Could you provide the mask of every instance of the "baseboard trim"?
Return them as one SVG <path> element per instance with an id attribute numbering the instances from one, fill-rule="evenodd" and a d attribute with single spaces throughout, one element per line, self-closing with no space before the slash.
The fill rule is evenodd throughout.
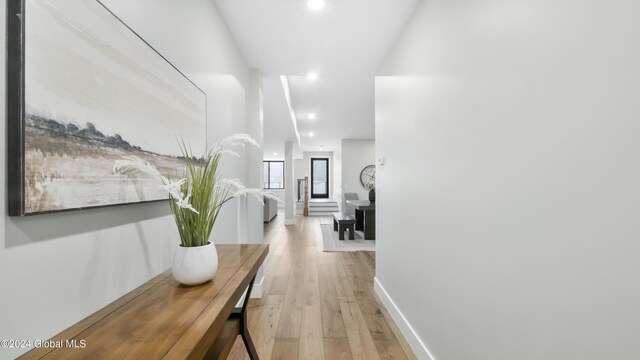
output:
<path id="1" fill-rule="evenodd" d="M 295 224 L 293 219 L 285 219 L 284 221 L 284 225 L 293 225 Z"/>
<path id="2" fill-rule="evenodd" d="M 262 286 L 265 279 L 264 275 L 259 283 L 254 282 L 254 283 L 251 293 L 250 299 L 261 298 L 263 293 L 263 291 Z M 246 294 L 246 290 L 245 290 L 240 298 L 237 303 L 235 307 L 238 308 L 242 307 L 243 305 Z"/>
<path id="3" fill-rule="evenodd" d="M 261 298 L 263 294 L 263 286 L 265 279 L 263 275 L 259 282 L 254 282 L 253 288 L 252 289 L 250 298 Z"/>
<path id="4" fill-rule="evenodd" d="M 426 359 L 435 360 L 435 358 L 428 349 L 427 347 L 417 334 L 406 318 L 386 291 L 383 286 L 376 276 L 374 279 L 374 290 L 386 308 L 388 312 L 402 333 L 418 359 Z"/>

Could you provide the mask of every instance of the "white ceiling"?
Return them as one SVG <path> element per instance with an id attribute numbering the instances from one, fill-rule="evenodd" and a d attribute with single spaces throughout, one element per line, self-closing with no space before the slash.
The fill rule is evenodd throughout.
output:
<path id="1" fill-rule="evenodd" d="M 294 145 L 294 156 L 301 157 L 301 150 L 298 144 L 297 135 L 294 129 L 293 124 L 281 80 L 279 76 L 265 76 L 262 83 L 263 91 L 263 98 L 264 106 L 263 110 L 265 118 L 263 151 L 265 160 L 280 160 L 284 159 L 284 145 L 285 141 L 291 141 Z"/>
<path id="2" fill-rule="evenodd" d="M 326 5 L 322 10 L 314 11 L 308 8 L 305 0 L 214 0 L 250 67 L 260 69 L 266 77 L 263 83 L 265 128 L 265 154 L 273 154 L 271 147 L 286 138 L 280 133 L 285 125 L 294 128 L 290 116 L 284 120 L 286 104 L 275 104 L 284 100 L 284 91 L 276 89 L 277 76 L 284 75 L 288 77 L 292 103 L 297 118 L 302 150 L 307 151 L 317 151 L 321 145 L 324 151 L 335 151 L 343 138 L 374 139 L 374 77 L 385 56 L 408 20 L 419 0 L 325 0 Z M 310 72 L 317 72 L 318 80 L 308 80 L 306 74 Z M 316 113 L 316 120 L 307 119 L 310 112 Z M 281 91 L 280 95 L 269 92 Z"/>

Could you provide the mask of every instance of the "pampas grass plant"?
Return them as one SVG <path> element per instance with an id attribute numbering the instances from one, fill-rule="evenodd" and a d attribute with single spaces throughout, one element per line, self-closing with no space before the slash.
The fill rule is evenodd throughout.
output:
<path id="1" fill-rule="evenodd" d="M 185 177 L 178 180 L 173 181 L 160 174 L 153 165 L 139 158 L 132 156 L 118 160 L 114 166 L 114 173 L 132 176 L 140 174 L 159 177 L 163 183 L 163 187 L 169 194 L 171 207 L 183 247 L 194 247 L 207 245 L 212 231 L 223 205 L 235 198 L 248 196 L 252 196 L 262 202 L 264 196 L 280 202 L 278 198 L 259 189 L 245 188 L 239 180 L 223 178 L 220 173 L 220 168 L 225 156 L 240 156 L 231 148 L 248 145 L 259 146 L 257 142 L 248 135 L 244 134 L 236 134 L 223 140 L 208 150 L 203 157 L 199 159 L 195 157 L 192 151 L 183 141 L 180 145 L 184 157 L 186 170 Z"/>

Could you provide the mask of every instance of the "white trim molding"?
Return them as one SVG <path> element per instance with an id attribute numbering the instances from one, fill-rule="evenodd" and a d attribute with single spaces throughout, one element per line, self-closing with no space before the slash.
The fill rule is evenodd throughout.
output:
<path id="1" fill-rule="evenodd" d="M 263 275 L 259 282 L 255 281 L 252 289 L 250 298 L 261 298 L 263 294 L 263 284 L 265 280 L 266 279 Z"/>
<path id="2" fill-rule="evenodd" d="M 423 359 L 436 360 L 432 354 L 405 317 L 379 281 L 376 276 L 374 279 L 374 290 L 386 308 L 392 318 L 409 344 L 418 359 Z"/>
<path id="3" fill-rule="evenodd" d="M 262 285 L 264 281 L 265 277 L 263 276 L 259 284 L 254 282 L 254 284 L 251 293 L 250 299 L 261 298 L 263 293 Z M 242 307 L 246 296 L 246 290 L 245 290 L 242 295 L 240 299 L 238 301 L 235 307 L 238 308 Z"/>

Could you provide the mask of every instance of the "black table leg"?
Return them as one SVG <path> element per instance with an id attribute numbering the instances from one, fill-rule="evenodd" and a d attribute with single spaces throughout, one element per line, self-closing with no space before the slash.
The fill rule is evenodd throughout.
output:
<path id="1" fill-rule="evenodd" d="M 242 338 L 248 353 L 250 360 L 259 360 L 258 354 L 252 341 L 248 330 L 247 321 L 247 307 L 250 297 L 252 289 L 255 279 L 255 274 L 248 287 L 243 304 L 241 308 L 235 308 L 233 312 L 231 313 L 230 318 L 240 318 L 240 334 Z"/>
<path id="2" fill-rule="evenodd" d="M 369 240 L 375 240 L 375 211 L 371 210 L 364 210 L 364 239 Z"/>
<path id="3" fill-rule="evenodd" d="M 349 232 L 349 240 L 355 240 L 355 225 L 353 224 L 349 224 L 347 228 Z"/>
<path id="4" fill-rule="evenodd" d="M 361 210 L 356 209 L 355 212 L 356 223 L 355 226 L 355 230 L 362 231 L 364 228 L 364 212 Z"/>

